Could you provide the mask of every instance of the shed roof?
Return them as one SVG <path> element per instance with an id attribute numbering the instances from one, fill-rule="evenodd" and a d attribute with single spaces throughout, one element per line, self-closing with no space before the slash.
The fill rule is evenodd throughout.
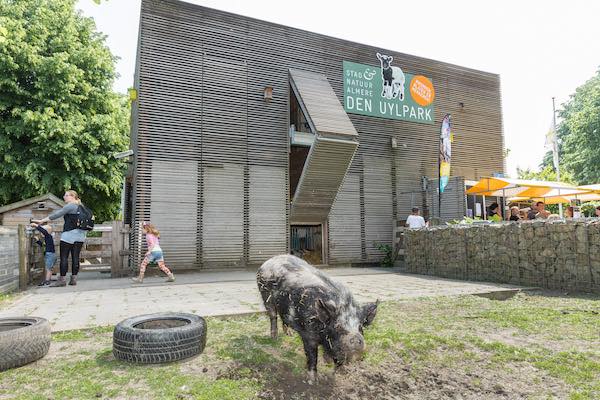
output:
<path id="1" fill-rule="evenodd" d="M 16 202 L 0 207 L 0 214 L 17 209 L 39 202 L 43 201 L 50 200 L 61 206 L 61 207 L 65 205 L 64 201 L 60 199 L 51 193 L 46 193 L 46 194 Z"/>

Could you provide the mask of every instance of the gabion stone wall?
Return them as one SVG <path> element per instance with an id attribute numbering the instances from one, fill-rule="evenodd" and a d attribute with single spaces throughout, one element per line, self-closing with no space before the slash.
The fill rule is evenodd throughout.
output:
<path id="1" fill-rule="evenodd" d="M 485 225 L 457 225 L 404 231 L 406 272 L 467 280 L 485 281 L 575 291 L 600 293 L 600 221 L 596 218 L 588 219 L 515 222 Z"/>

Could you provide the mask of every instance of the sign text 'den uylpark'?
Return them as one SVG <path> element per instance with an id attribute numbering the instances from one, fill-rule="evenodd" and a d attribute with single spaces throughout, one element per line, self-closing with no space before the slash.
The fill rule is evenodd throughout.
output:
<path id="1" fill-rule="evenodd" d="M 344 109 L 349 113 L 385 118 L 411 121 L 419 123 L 433 124 L 433 104 L 435 93 L 431 80 L 423 76 L 404 73 L 400 67 L 390 65 L 394 58 L 376 53 L 382 67 L 377 67 L 345 61 L 343 62 L 344 84 Z"/>

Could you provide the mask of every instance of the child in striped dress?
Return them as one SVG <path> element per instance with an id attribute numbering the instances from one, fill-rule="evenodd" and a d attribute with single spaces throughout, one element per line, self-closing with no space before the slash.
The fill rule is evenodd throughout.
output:
<path id="1" fill-rule="evenodd" d="M 157 262 L 160 269 L 167 274 L 167 282 L 174 282 L 175 278 L 173 274 L 165 264 L 162 250 L 159 243 L 160 234 L 157 228 L 153 225 L 149 223 L 143 223 L 143 230 L 146 236 L 147 247 L 147 251 L 143 260 L 140 266 L 139 276 L 136 278 L 132 278 L 133 283 L 142 283 L 147 265 L 151 262 Z"/>

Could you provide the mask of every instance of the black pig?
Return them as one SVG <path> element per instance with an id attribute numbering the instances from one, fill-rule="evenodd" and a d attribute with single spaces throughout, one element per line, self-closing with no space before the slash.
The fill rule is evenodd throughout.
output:
<path id="1" fill-rule="evenodd" d="M 267 260 L 257 271 L 257 283 L 271 322 L 271 338 L 277 338 L 277 314 L 282 320 L 284 332 L 288 334 L 288 326 L 298 332 L 302 339 L 307 360 L 309 383 L 315 380 L 317 368 L 318 345 L 323 345 L 325 359 L 333 362 L 338 367 L 361 356 L 365 348 L 363 328 L 372 322 L 376 314 L 378 302 L 361 306 L 356 303 L 350 291 L 343 284 L 333 281 L 322 272 L 316 269 L 300 258 L 290 255 L 280 255 Z"/>

